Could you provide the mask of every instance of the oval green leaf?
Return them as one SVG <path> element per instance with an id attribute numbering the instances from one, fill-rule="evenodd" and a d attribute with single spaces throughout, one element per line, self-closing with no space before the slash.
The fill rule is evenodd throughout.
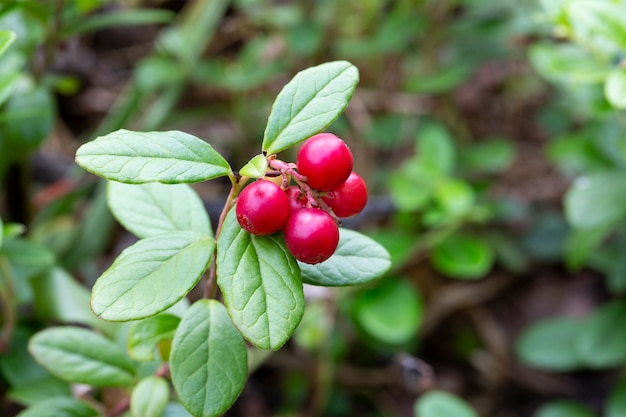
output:
<path id="1" fill-rule="evenodd" d="M 478 413 L 468 404 L 460 398 L 452 394 L 442 391 L 434 390 L 426 393 L 419 397 L 414 406 L 414 417 L 479 417 Z"/>
<path id="2" fill-rule="evenodd" d="M 372 337 L 389 344 L 400 344 L 408 342 L 416 335 L 422 320 L 423 306 L 416 289 L 405 280 L 399 279 L 386 279 L 376 286 L 359 293 L 354 300 L 353 311 L 354 318 L 361 328 Z"/>
<path id="3" fill-rule="evenodd" d="M 133 184 L 151 182 L 174 183 L 193 183 L 232 174 L 228 162 L 206 142 L 192 135 L 178 131 L 156 132 L 135 132 L 122 129 L 100 137 L 81 146 L 76 153 L 76 162 L 86 170 L 107 179 Z"/>
<path id="4" fill-rule="evenodd" d="M 21 149 L 30 150 L 37 148 L 50 134 L 54 127 L 56 113 L 55 108 L 56 102 L 49 90 L 43 87 L 38 87 L 25 91 L 15 90 L 8 99 L 3 112 L 4 127 L 3 140 L 15 147 L 11 152 L 15 152 Z M 17 87 L 21 87 L 19 82 Z"/>
<path id="5" fill-rule="evenodd" d="M 618 68 L 612 71 L 606 79 L 605 88 L 605 95 L 607 99 L 612 106 L 621 109 L 626 108 L 626 69 Z"/>
<path id="6" fill-rule="evenodd" d="M 534 413 L 533 417 L 596 417 L 596 414 L 594 413 L 588 408 L 582 404 L 569 400 L 556 400 L 543 405 Z"/>
<path id="7" fill-rule="evenodd" d="M 269 155 L 288 148 L 323 130 L 339 117 L 346 108 L 359 80 L 359 74 L 357 68 L 347 61 L 335 61 L 308 68 L 298 73 L 282 90 L 278 95 L 273 105 L 265 131 L 262 147 Z"/>
<path id="8" fill-rule="evenodd" d="M 587 177 L 578 178 L 569 189 L 565 196 L 565 214 L 569 223 L 576 228 L 585 229 L 595 228 L 615 223 L 623 219 L 626 215 L 626 173 L 620 172 L 606 172 L 591 175 Z"/>
<path id="9" fill-rule="evenodd" d="M 149 361 L 154 359 L 154 352 L 161 343 L 172 340 L 180 322 L 180 318 L 176 316 L 168 314 L 160 314 L 137 322 L 130 328 L 127 341 L 127 345 L 129 354 L 133 359 L 143 361 Z M 162 358 L 164 361 L 168 358 Z"/>
<path id="10" fill-rule="evenodd" d="M 90 330 L 82 328 L 66 326 L 49 328 L 39 332 L 30 339 L 28 346 L 29 351 L 41 365 L 53 374 L 69 382 L 87 384 L 95 387 L 114 386 L 127 386 L 133 383 L 134 377 L 134 367 L 124 350 L 107 338 Z"/>
<path id="11" fill-rule="evenodd" d="M 209 264 L 213 252 L 215 241 L 210 237 L 192 232 L 175 232 L 168 234 L 162 234 L 141 240 L 125 250 L 121 254 L 96 282 L 92 291 L 91 308 L 101 318 L 112 321 L 125 321 L 139 319 L 154 315 L 172 306 L 187 294 L 197 283 Z"/>
<path id="12" fill-rule="evenodd" d="M 237 222 L 234 209 L 227 216 L 217 243 L 217 282 L 223 294 L 225 303 L 232 320 L 244 337 L 256 346 L 263 349 L 278 349 L 289 339 L 301 320 L 304 310 L 304 296 L 300 270 L 295 260 L 286 247 L 282 235 L 278 234 L 266 236 L 253 236 L 242 229 Z"/>
<path id="13" fill-rule="evenodd" d="M 100 416 L 99 412 L 85 402 L 72 397 L 56 397 L 54 398 L 46 399 L 24 410 L 17 415 L 17 417 L 57 417 L 61 416 L 66 417 L 96 417 Z"/>
<path id="14" fill-rule="evenodd" d="M 212 236 L 212 228 L 205 208 L 197 193 L 188 184 L 164 184 L 158 183 L 136 184 L 128 184 L 112 181 L 108 185 L 108 204 L 115 218 L 128 230 L 137 236 L 143 238 L 176 231 L 192 231 L 201 233 L 208 236 Z"/>
<path id="15" fill-rule="evenodd" d="M 131 413 L 133 417 L 161 417 L 167 406 L 169 399 L 169 385 L 167 381 L 161 377 L 149 376 L 140 381 L 133 390 L 131 395 L 130 406 Z"/>
<path id="16" fill-rule="evenodd" d="M 181 322 L 173 342 L 170 364 L 173 385 L 181 401 L 193 416 L 211 417 L 220 415 L 232 406 L 244 387 L 247 375 L 247 350 L 244 340 L 232 323 L 224 306 L 215 300 L 202 299 L 193 304 L 189 309 Z"/>
<path id="17" fill-rule="evenodd" d="M 378 279 L 390 269 L 391 265 L 390 255 L 384 247 L 372 239 L 356 231 L 340 228 L 340 239 L 338 247 L 334 254 L 327 261 L 314 265 L 299 263 L 303 282 L 314 285 L 329 286 L 336 286 L 359 285 Z"/>
<path id="18" fill-rule="evenodd" d="M 16 37 L 16 33 L 10 30 L 0 30 L 0 56 L 2 56 L 14 41 Z"/>
<path id="19" fill-rule="evenodd" d="M 582 323 L 580 319 L 572 318 L 554 318 L 541 321 L 530 326 L 523 331 L 516 343 L 516 354 L 526 364 L 532 367 L 548 371 L 569 371 L 582 368 L 584 364 L 576 349 L 577 339 Z"/>
<path id="20" fill-rule="evenodd" d="M 241 176 L 252 178 L 261 178 L 265 176 L 268 165 L 267 159 L 265 155 L 261 154 L 254 157 L 247 163 L 243 166 L 239 172 Z"/>
<path id="21" fill-rule="evenodd" d="M 583 358 L 587 366 L 594 369 L 601 369 L 608 368 L 626 363 L 626 329 L 623 322 L 626 315 L 626 302 L 620 302 L 618 301 L 605 304 L 593 313 L 584 324 L 578 330 L 578 335 L 577 352 L 579 357 Z"/>
<path id="22" fill-rule="evenodd" d="M 490 271 L 494 260 L 494 253 L 491 247 L 482 239 L 476 236 L 468 235 L 456 233 L 434 247 L 431 260 L 435 268 L 440 272 L 450 277 L 464 279 L 477 279 L 482 277 Z"/>

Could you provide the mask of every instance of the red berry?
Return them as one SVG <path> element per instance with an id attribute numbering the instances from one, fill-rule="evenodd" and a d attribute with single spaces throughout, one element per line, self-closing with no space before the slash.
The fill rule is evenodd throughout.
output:
<path id="1" fill-rule="evenodd" d="M 285 191 L 286 194 L 290 203 L 290 206 L 292 211 L 306 207 L 308 202 L 306 195 L 303 194 L 298 186 L 293 185 L 288 187 Z"/>
<path id="2" fill-rule="evenodd" d="M 292 212 L 283 230 L 287 247 L 296 259 L 307 264 L 316 264 L 327 260 L 336 250 L 339 240 L 339 232 L 337 224 L 329 214 L 321 209 L 311 208 L 304 208 Z"/>
<path id="3" fill-rule="evenodd" d="M 336 216 L 344 218 L 352 216 L 361 212 L 367 203 L 368 196 L 366 184 L 360 176 L 353 171 L 346 181 L 338 187 L 326 193 L 322 200 L 332 209 Z"/>
<path id="4" fill-rule="evenodd" d="M 290 214 L 290 204 L 286 194 L 280 187 L 272 182 L 265 180 L 258 180 L 245 187 L 241 192 L 238 198 L 236 206 L 236 216 L 239 223 L 243 229 L 254 235 L 265 235 L 274 233 L 281 229 L 285 224 Z"/>
<path id="5" fill-rule="evenodd" d="M 346 180 L 352 171 L 353 161 L 352 153 L 343 140 L 332 134 L 328 133 L 322 133 L 311 137 L 304 142 L 297 155 L 296 164 L 298 168 L 298 172 L 308 178 L 308 185 L 312 188 L 319 191 L 327 191 L 339 186 Z"/>

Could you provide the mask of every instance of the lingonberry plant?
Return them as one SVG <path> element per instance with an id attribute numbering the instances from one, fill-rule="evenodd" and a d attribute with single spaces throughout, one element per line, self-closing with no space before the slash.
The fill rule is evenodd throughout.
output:
<path id="1" fill-rule="evenodd" d="M 233 404 L 244 387 L 248 371 L 247 342 L 257 348 L 277 350 L 292 336 L 304 313 L 303 283 L 328 286 L 365 284 L 382 276 L 390 266 L 390 256 L 382 246 L 356 231 L 340 229 L 338 217 L 361 210 L 367 198 L 365 186 L 352 174 L 352 155 L 341 138 L 321 132 L 342 114 L 358 82 L 358 70 L 349 62 L 337 61 L 306 69 L 295 76 L 279 94 L 273 106 L 263 138 L 261 151 L 237 172 L 209 143 L 184 132 L 138 132 L 119 130 L 82 145 L 76 153 L 77 164 L 108 181 L 108 204 L 117 220 L 140 240 L 125 250 L 97 280 L 92 291 L 91 306 L 96 315 L 107 321 L 135 321 L 127 336 L 128 355 L 113 342 L 95 331 L 73 327 L 49 328 L 35 335 L 28 344 L 32 355 L 52 373 L 68 381 L 97 387 L 118 386 L 133 389 L 126 405 L 134 415 L 161 415 L 167 405 L 168 378 L 185 408 L 195 417 L 219 416 Z M 226 176 L 233 183 L 214 234 L 200 198 L 187 184 Z M 198 284 L 204 275 L 205 297 L 192 304 L 180 319 L 170 312 Z M 295 164 L 279 160 L 277 153 L 305 141 Z M 140 363 L 158 358 L 162 365 L 151 375 L 138 379 Z"/>

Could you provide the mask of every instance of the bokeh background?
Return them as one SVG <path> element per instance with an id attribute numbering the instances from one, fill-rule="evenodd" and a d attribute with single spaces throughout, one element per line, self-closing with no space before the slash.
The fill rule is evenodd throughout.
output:
<path id="1" fill-rule="evenodd" d="M 104 184 L 74 164 L 74 153 L 82 143 L 118 129 L 187 131 L 209 142 L 238 168 L 259 152 L 266 119 L 277 93 L 299 70 L 328 61 L 348 60 L 360 70 L 360 83 L 345 113 L 327 129 L 347 141 L 355 156 L 355 168 L 367 181 L 371 198 L 364 212 L 343 224 L 374 237 L 392 253 L 393 269 L 377 283 L 365 287 L 332 289 L 307 287 L 308 310 L 292 341 L 277 353 L 259 354 L 245 391 L 226 416 L 390 416 L 447 417 L 444 407 L 461 406 L 455 417 L 556 417 L 626 417 L 626 382 L 621 378 L 626 360 L 626 139 L 626 2 L 619 0 L 301 0 L 119 0 L 1 0 L 0 28 L 17 34 L 11 46 L 0 31 L 0 211 L 5 238 L 0 250 L 0 395 L 0 414 L 13 417 L 24 407 L 69 389 L 51 380 L 24 350 L 31 333 L 62 322 L 95 326 L 88 310 L 89 289 L 97 277 L 134 238 L 113 220 L 106 205 Z M 216 222 L 230 185 L 220 179 L 194 185 Z M 452 397 L 427 401 L 433 390 L 451 392 Z M 292 150 L 280 154 L 283 160 L 295 158 Z"/>

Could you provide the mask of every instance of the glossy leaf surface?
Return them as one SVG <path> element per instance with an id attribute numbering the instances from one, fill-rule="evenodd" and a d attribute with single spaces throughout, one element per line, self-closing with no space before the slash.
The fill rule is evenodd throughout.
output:
<path id="1" fill-rule="evenodd" d="M 219 416 L 232 405 L 244 387 L 247 375 L 247 352 L 245 342 L 232 323 L 224 306 L 215 300 L 202 299 L 192 305 L 182 320 L 173 342 L 170 364 L 173 384 L 180 399 L 194 417 L 208 417 Z"/>

